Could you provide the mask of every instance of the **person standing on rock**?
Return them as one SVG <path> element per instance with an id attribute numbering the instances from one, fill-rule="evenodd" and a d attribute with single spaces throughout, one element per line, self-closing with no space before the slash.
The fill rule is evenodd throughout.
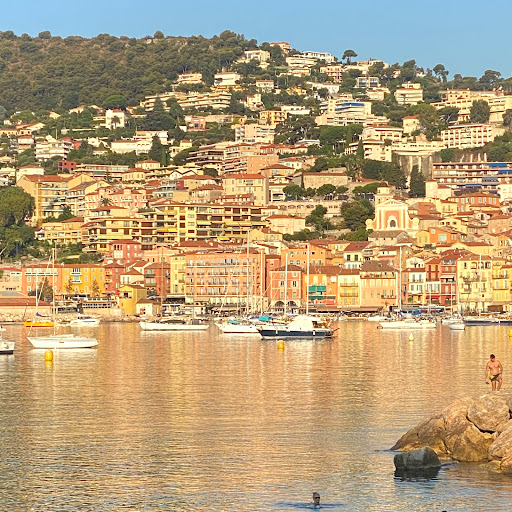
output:
<path id="1" fill-rule="evenodd" d="M 496 359 L 494 354 L 490 354 L 490 361 L 487 362 L 485 373 L 486 384 L 490 384 L 488 383 L 491 382 L 493 391 L 497 390 L 499 391 L 502 385 L 502 376 L 503 368 L 501 362 Z"/>

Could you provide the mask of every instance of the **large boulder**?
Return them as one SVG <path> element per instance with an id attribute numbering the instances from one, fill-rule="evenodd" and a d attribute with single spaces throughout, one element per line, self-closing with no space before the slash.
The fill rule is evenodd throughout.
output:
<path id="1" fill-rule="evenodd" d="M 444 441 L 445 429 L 444 417 L 440 414 L 425 420 L 402 436 L 390 450 L 408 451 L 418 449 L 424 447 L 429 447 L 439 454 L 446 454 L 447 452 Z"/>
<path id="2" fill-rule="evenodd" d="M 404 453 L 396 454 L 394 458 L 395 470 L 395 475 L 401 477 L 421 477 L 432 478 L 436 476 L 441 466 L 440 460 L 435 451 L 429 447 L 426 447 Z"/>
<path id="3" fill-rule="evenodd" d="M 489 448 L 488 455 L 489 460 L 503 459 L 509 455 L 512 455 L 512 426 L 510 426 L 499 435 Z"/>
<path id="4" fill-rule="evenodd" d="M 468 420 L 472 422 L 478 429 L 484 432 L 496 432 L 510 420 L 510 409 L 507 401 L 499 396 L 487 394 L 474 401 L 469 405 L 467 414 Z"/>
<path id="5" fill-rule="evenodd" d="M 446 442 L 449 447 L 449 452 L 452 458 L 459 461 L 471 462 L 486 461 L 488 457 L 488 451 L 494 440 L 493 434 L 482 432 L 473 424 L 466 420 L 466 423 L 461 422 L 457 430 L 452 431 L 447 438 Z"/>

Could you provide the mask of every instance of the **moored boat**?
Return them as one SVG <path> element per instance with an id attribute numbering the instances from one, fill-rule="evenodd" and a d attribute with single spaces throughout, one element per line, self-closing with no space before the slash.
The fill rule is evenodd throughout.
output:
<path id="1" fill-rule="evenodd" d="M 402 320 L 393 320 L 383 321 L 379 322 L 379 328 L 386 329 L 396 329 L 412 330 L 422 329 L 420 330 L 429 329 L 436 329 L 436 323 L 431 320 L 422 319 L 418 320 L 414 319 L 404 319 Z"/>
<path id="2" fill-rule="evenodd" d="M 221 330 L 225 334 L 254 334 L 259 335 L 259 332 L 255 324 L 241 320 L 236 319 L 232 318 L 228 318 L 227 320 L 221 321 L 215 323 L 216 327 Z"/>
<path id="3" fill-rule="evenodd" d="M 27 338 L 34 348 L 39 349 L 69 349 L 88 348 L 92 348 L 98 345 L 97 339 L 89 337 L 80 336 L 76 336 L 72 334 L 53 334 L 55 335 L 27 337 Z"/>
<path id="4" fill-rule="evenodd" d="M 452 330 L 463 330 L 465 329 L 465 325 L 464 321 L 460 320 L 458 321 L 452 321 L 452 322 L 448 324 L 449 329 Z"/>
<path id="5" fill-rule="evenodd" d="M 271 324 L 257 327 L 259 332 L 263 338 L 281 338 L 285 337 L 290 338 L 329 338 L 333 336 L 333 329 L 330 328 L 327 323 L 316 317 L 304 315 L 299 315 L 288 323 L 283 325 L 275 324 Z"/>
<path id="6" fill-rule="evenodd" d="M 198 319 L 190 318 L 182 318 L 171 317 L 167 318 L 163 318 L 153 321 L 141 321 L 139 325 L 143 331 L 204 331 L 209 328 L 209 324 L 202 322 Z"/>

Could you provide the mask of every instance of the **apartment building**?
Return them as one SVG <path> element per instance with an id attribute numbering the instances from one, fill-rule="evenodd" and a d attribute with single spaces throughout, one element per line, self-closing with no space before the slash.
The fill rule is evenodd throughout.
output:
<path id="1" fill-rule="evenodd" d="M 200 111 L 205 108 L 209 107 L 215 110 L 221 110 L 229 107 L 231 98 L 231 93 L 226 91 L 216 91 L 218 92 L 202 93 L 191 93 L 177 99 L 180 106 L 184 109 L 196 109 Z"/>
<path id="2" fill-rule="evenodd" d="M 279 110 L 265 110 L 260 112 L 259 113 L 259 123 L 274 126 L 278 125 L 277 124 L 285 122 L 289 114 L 285 111 Z"/>
<path id="3" fill-rule="evenodd" d="M 459 125 L 454 125 L 445 130 L 442 130 L 441 134 L 443 142 L 448 148 L 455 148 L 460 149 L 480 147 L 494 140 L 495 136 L 494 130 L 490 124 L 463 124 Z"/>
<path id="4" fill-rule="evenodd" d="M 314 59 L 317 61 L 323 60 L 326 64 L 330 64 L 336 61 L 336 57 L 330 53 L 324 52 L 306 51 L 302 51 L 301 55 L 309 59 L 309 58 Z"/>
<path id="5" fill-rule="evenodd" d="M 235 309 L 250 311 L 259 311 L 265 291 L 263 253 L 242 246 L 228 250 L 199 250 L 185 254 L 185 293 L 187 302 L 201 304 L 209 310 L 213 309 L 229 311 Z"/>
<path id="6" fill-rule="evenodd" d="M 380 87 L 380 81 L 379 77 L 369 76 L 361 76 L 356 78 L 356 87 L 359 88 L 363 89 L 376 88 Z"/>
<path id="7" fill-rule="evenodd" d="M 242 77 L 239 73 L 233 72 L 221 72 L 214 75 L 214 86 L 217 88 L 231 88 L 237 86 L 239 82 Z"/>
<path id="8" fill-rule="evenodd" d="M 268 204 L 269 192 L 269 182 L 267 177 L 262 174 L 236 173 L 226 173 L 222 179 L 222 185 L 226 195 L 247 194 L 251 194 L 255 205 L 265 206 Z"/>
<path id="9" fill-rule="evenodd" d="M 275 88 L 275 84 L 273 80 L 256 80 L 255 84 L 257 89 L 261 91 L 263 93 L 271 93 L 273 92 Z"/>
<path id="10" fill-rule="evenodd" d="M 361 293 L 361 303 L 366 306 L 387 309 L 397 305 L 398 278 L 396 269 L 388 264 L 375 261 L 365 261 L 361 266 L 360 271 Z"/>
<path id="11" fill-rule="evenodd" d="M 423 90 L 421 84 L 417 83 L 409 82 L 404 82 L 400 88 L 397 88 L 394 94 L 396 100 L 399 105 L 414 105 L 423 101 Z"/>
<path id="12" fill-rule="evenodd" d="M 45 139 L 36 141 L 35 146 L 35 156 L 38 161 L 42 161 L 49 160 L 53 158 L 67 159 L 67 156 L 73 148 L 73 142 L 70 138 L 62 139 L 56 139 L 48 135 Z"/>
<path id="13" fill-rule="evenodd" d="M 459 109 L 458 116 L 459 122 L 469 122 L 470 118 L 470 112 L 474 101 L 483 101 L 487 102 L 490 108 L 490 123 L 502 123 L 505 111 L 512 108 L 512 95 L 508 95 L 503 91 L 499 90 L 491 91 L 473 91 L 462 89 L 449 89 L 443 93 L 443 101 L 432 104 L 437 108 L 450 107 L 455 107 Z"/>
<path id="14" fill-rule="evenodd" d="M 190 72 L 188 73 L 183 73 L 178 75 L 177 79 L 177 83 L 180 85 L 184 84 L 188 85 L 197 84 L 201 84 L 202 82 L 202 73 Z"/>
<path id="15" fill-rule="evenodd" d="M 244 50 L 244 59 L 247 63 L 253 60 L 261 64 L 269 61 L 271 56 L 269 51 L 257 49 L 250 50 Z"/>
<path id="16" fill-rule="evenodd" d="M 250 124 L 238 125 L 235 128 L 235 142 L 258 143 L 266 143 L 271 144 L 274 142 L 275 132 L 275 125 Z"/>
<path id="17" fill-rule="evenodd" d="M 82 226 L 84 222 L 84 217 L 73 217 L 67 220 L 59 222 L 47 222 L 42 225 L 41 230 L 37 232 L 37 238 L 46 241 L 55 246 L 64 246 L 70 244 L 75 244 L 82 243 Z"/>
<path id="18" fill-rule="evenodd" d="M 461 310 L 466 313 L 473 312 L 482 312 L 487 311 L 493 300 L 493 272 L 491 256 L 479 255 L 473 253 L 469 253 L 457 260 L 458 303 Z"/>
<path id="19" fill-rule="evenodd" d="M 344 66 L 341 64 L 332 64 L 320 67 L 320 73 L 326 74 L 328 76 L 335 82 L 342 82 L 344 70 Z"/>
<path id="20" fill-rule="evenodd" d="M 507 184 L 512 176 L 512 162 L 496 162 L 477 161 L 473 162 L 458 162 L 432 163 L 432 179 L 427 182 L 427 194 L 433 194 L 428 197 L 438 197 L 437 192 L 437 188 L 441 186 L 447 186 L 454 190 L 459 190 L 467 192 L 478 190 L 486 191 L 497 192 L 498 188 Z"/>

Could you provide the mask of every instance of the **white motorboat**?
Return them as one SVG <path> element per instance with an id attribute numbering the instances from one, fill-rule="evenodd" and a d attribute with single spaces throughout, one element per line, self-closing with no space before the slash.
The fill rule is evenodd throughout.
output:
<path id="1" fill-rule="evenodd" d="M 98 345 L 98 340 L 92 337 L 76 336 L 72 334 L 53 334 L 55 335 L 39 336 L 28 336 L 27 338 L 34 348 L 39 349 L 69 349 L 92 348 Z"/>
<path id="2" fill-rule="evenodd" d="M 267 338 L 331 338 L 333 335 L 333 329 L 330 328 L 328 323 L 314 316 L 303 315 L 299 315 L 287 324 L 270 324 L 258 327 L 258 329 L 262 337 Z"/>
<path id="3" fill-rule="evenodd" d="M 425 320 L 405 319 L 403 320 L 395 320 L 381 321 L 378 326 L 383 329 L 394 329 L 413 330 L 436 329 L 436 322 L 429 320 Z"/>
<path id="4" fill-rule="evenodd" d="M 72 327 L 92 327 L 97 326 L 100 324 L 100 320 L 91 316 L 82 314 L 79 314 L 77 318 L 70 321 L 68 325 Z"/>
<path id="5" fill-rule="evenodd" d="M 223 334 L 254 334 L 259 335 L 259 332 L 255 324 L 247 322 L 233 318 L 229 318 L 224 321 L 216 322 L 215 325 L 221 330 Z"/>
<path id="6" fill-rule="evenodd" d="M 374 321 L 379 322 L 389 320 L 389 317 L 381 315 L 371 315 L 366 318 L 368 322 L 369 321 Z"/>
<path id="7" fill-rule="evenodd" d="M 209 324 L 202 322 L 198 319 L 186 318 L 168 317 L 170 318 L 163 318 L 153 321 L 141 321 L 139 324 L 142 330 L 147 331 L 205 331 L 209 328 Z"/>
<path id="8" fill-rule="evenodd" d="M 465 329 L 465 325 L 464 321 L 460 320 L 456 321 L 455 320 L 450 323 L 448 323 L 448 326 L 450 330 L 463 330 Z"/>
<path id="9" fill-rule="evenodd" d="M 10 355 L 14 353 L 15 343 L 16 342 L 10 341 L 8 341 L 0 339 L 0 355 Z"/>
<path id="10" fill-rule="evenodd" d="M 4 340 L 2 334 L 5 330 L 3 327 L 0 327 L 0 355 L 9 355 L 14 353 L 15 343 L 16 342 L 12 341 Z"/>

